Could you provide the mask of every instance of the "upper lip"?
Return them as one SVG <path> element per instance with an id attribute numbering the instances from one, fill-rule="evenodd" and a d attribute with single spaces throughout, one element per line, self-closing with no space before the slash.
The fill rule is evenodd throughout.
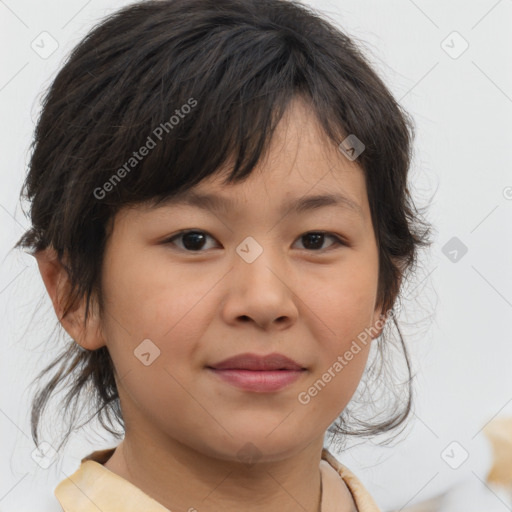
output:
<path id="1" fill-rule="evenodd" d="M 262 356 L 250 353 L 244 353 L 224 360 L 209 366 L 209 368 L 226 370 L 227 369 L 236 369 L 268 371 L 273 370 L 301 370 L 306 369 L 290 358 L 278 353 L 274 353 Z"/>

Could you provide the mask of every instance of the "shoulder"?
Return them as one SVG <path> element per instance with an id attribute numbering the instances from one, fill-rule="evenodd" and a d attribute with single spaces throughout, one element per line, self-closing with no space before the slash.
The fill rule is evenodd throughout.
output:
<path id="1" fill-rule="evenodd" d="M 103 465 L 111 456 L 115 448 L 103 450 L 98 450 L 83 458 L 79 467 L 73 474 L 62 480 L 54 490 L 54 494 L 65 512 L 94 512 L 112 510 L 122 510 L 126 512 L 139 512 L 143 510 L 151 510 L 151 512 L 170 512 L 167 509 L 130 482 L 108 469 Z"/>
<path id="2" fill-rule="evenodd" d="M 322 459 L 329 463 L 338 473 L 346 485 L 348 491 L 351 495 L 356 507 L 357 512 L 381 512 L 381 511 L 363 484 L 351 470 L 336 459 L 325 447 L 322 451 Z"/>

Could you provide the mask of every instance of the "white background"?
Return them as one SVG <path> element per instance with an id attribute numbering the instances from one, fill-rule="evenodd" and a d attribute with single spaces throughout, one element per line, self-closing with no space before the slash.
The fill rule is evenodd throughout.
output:
<path id="1" fill-rule="evenodd" d="M 369 442 L 337 456 L 361 478 L 382 508 L 397 508 L 426 499 L 466 478 L 474 488 L 490 463 L 483 445 L 481 428 L 496 415 L 512 414 L 512 343 L 509 324 L 512 318 L 512 159 L 510 151 L 512 139 L 512 0 L 434 2 L 430 0 L 336 1 L 306 2 L 318 8 L 360 42 L 376 68 L 398 100 L 415 118 L 417 133 L 414 164 L 411 175 L 416 202 L 420 207 L 433 197 L 429 219 L 436 227 L 436 238 L 429 257 L 425 257 L 417 279 L 419 285 L 403 303 L 407 310 L 406 340 L 412 352 L 417 376 L 415 414 L 401 442 L 389 448 L 378 448 Z M 0 73 L 1 142 L 0 193 L 1 260 L 0 293 L 2 335 L 0 424 L 2 455 L 0 462 L 0 511 L 61 510 L 52 494 L 56 484 L 77 469 L 80 459 L 94 449 L 114 446 L 107 435 L 103 438 L 79 431 L 68 445 L 64 462 L 44 470 L 33 461 L 29 419 L 30 381 L 55 355 L 55 342 L 46 343 L 56 319 L 32 256 L 10 249 L 29 225 L 19 206 L 19 194 L 29 158 L 29 148 L 42 94 L 70 51 L 98 19 L 129 2 L 108 0 L 28 1 L 0 1 L 1 64 Z M 454 439 L 469 452 L 469 460 L 456 470 L 447 466 L 440 454 Z M 45 60 L 30 47 L 44 30 L 50 33 L 60 46 Z M 466 245 L 469 251 L 455 263 L 443 254 L 443 246 L 454 236 Z M 444 39 L 455 53 L 462 43 L 451 33 L 456 30 L 470 46 L 454 59 L 441 46 Z M 496 495 L 492 506 L 506 510 Z"/>

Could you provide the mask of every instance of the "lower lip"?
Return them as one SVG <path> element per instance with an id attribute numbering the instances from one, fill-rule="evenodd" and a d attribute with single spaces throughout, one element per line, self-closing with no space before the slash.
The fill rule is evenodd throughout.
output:
<path id="1" fill-rule="evenodd" d="M 209 370 L 213 372 L 226 382 L 248 391 L 259 392 L 269 392 L 278 391 L 284 388 L 299 379 L 305 370 L 286 370 L 264 371 L 238 370 L 234 369 L 226 370 L 220 370 L 209 368 Z"/>

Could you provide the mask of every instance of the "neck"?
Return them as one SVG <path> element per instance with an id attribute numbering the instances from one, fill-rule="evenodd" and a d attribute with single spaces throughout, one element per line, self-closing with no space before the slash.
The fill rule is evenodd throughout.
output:
<path id="1" fill-rule="evenodd" d="M 125 438 L 104 466 L 127 480 L 170 510 L 213 512 L 219 510 L 226 512 L 238 511 L 242 509 L 246 512 L 298 512 L 320 512 L 321 494 L 320 462 L 323 440 L 323 435 L 297 453 L 274 460 L 249 464 L 236 460 L 225 460 L 204 454 L 174 440 L 167 438 L 156 443 L 154 438 L 130 436 L 128 430 Z"/>

